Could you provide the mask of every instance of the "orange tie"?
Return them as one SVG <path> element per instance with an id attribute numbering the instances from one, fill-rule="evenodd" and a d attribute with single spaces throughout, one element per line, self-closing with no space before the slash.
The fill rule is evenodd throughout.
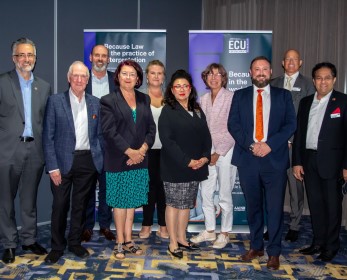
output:
<path id="1" fill-rule="evenodd" d="M 259 142 L 264 138 L 263 123 L 263 110 L 262 97 L 261 93 L 263 92 L 263 89 L 259 89 L 257 90 L 258 94 L 257 96 L 256 111 L 256 126 L 255 137 Z"/>

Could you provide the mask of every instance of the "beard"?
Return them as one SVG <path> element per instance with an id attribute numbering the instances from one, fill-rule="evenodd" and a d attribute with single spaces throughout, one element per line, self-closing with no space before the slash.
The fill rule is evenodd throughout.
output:
<path id="1" fill-rule="evenodd" d="M 20 63 L 16 63 L 17 68 L 22 72 L 31 72 L 33 70 L 35 63 L 31 64 L 29 64 L 21 65 Z"/>
<path id="2" fill-rule="evenodd" d="M 263 88 L 267 86 L 270 82 L 270 79 L 265 79 L 267 78 L 263 75 L 258 75 L 260 76 L 256 76 L 255 78 L 251 78 L 253 84 L 259 88 Z M 259 81 L 255 79 L 256 78 L 258 77 L 261 77 L 266 78 L 262 81 Z"/>
<path id="3" fill-rule="evenodd" d="M 100 67 L 93 63 L 92 68 L 93 66 L 93 69 L 97 72 L 102 72 L 106 70 L 107 66 L 107 64 L 104 64 L 101 66 Z"/>

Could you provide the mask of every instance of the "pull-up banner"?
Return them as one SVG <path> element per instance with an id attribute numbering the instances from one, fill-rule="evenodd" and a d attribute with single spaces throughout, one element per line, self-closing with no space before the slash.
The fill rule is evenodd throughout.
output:
<path id="1" fill-rule="evenodd" d="M 107 69 L 114 72 L 120 62 L 129 59 L 136 61 L 141 66 L 144 71 L 149 61 L 157 59 L 166 64 L 166 30 L 112 30 L 84 29 L 84 61 L 88 68 L 91 69 L 91 64 L 89 60 L 89 56 L 93 47 L 98 44 L 101 44 L 108 48 L 110 55 L 110 62 Z M 143 91 L 146 87 L 145 82 L 139 91 Z"/>
<path id="2" fill-rule="evenodd" d="M 234 91 L 252 85 L 249 70 L 252 59 L 258 56 L 266 56 L 271 62 L 272 54 L 272 31 L 213 31 L 206 30 L 202 31 L 189 31 L 189 71 L 192 76 L 194 84 L 200 96 L 207 92 L 206 86 L 201 78 L 201 73 L 209 64 L 214 62 L 222 64 L 228 73 L 228 78 L 227 89 Z M 233 202 L 233 224 L 238 225 L 247 225 L 246 206 L 244 196 L 237 176 L 232 192 Z M 190 221 L 197 221 L 205 219 L 201 208 L 201 196 L 198 195 L 197 201 L 195 209 L 191 210 Z M 215 197 L 214 201 L 216 210 L 217 222 L 220 222 L 220 208 L 218 204 L 218 188 L 215 193 Z"/>
<path id="3" fill-rule="evenodd" d="M 257 56 L 261 55 L 267 57 L 271 62 L 272 52 L 272 31 L 205 31 L 189 31 L 189 70 L 193 78 L 194 84 L 197 89 L 199 96 L 206 92 L 206 87 L 201 78 L 201 72 L 205 69 L 207 65 L 213 62 L 220 63 L 224 66 L 228 74 L 228 80 L 227 89 L 234 91 L 251 85 L 251 81 L 249 75 L 250 62 Z"/>

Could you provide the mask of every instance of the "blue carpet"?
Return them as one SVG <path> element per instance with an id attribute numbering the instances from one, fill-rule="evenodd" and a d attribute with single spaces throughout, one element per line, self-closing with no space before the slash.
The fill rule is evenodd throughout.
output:
<path id="1" fill-rule="evenodd" d="M 180 260 L 171 257 L 167 252 L 168 241 L 160 239 L 153 232 L 149 239 L 142 240 L 138 236 L 138 232 L 134 232 L 134 240 L 140 245 L 144 252 L 141 256 L 127 254 L 125 259 L 121 261 L 114 258 L 112 254 L 114 244 L 104 239 L 95 231 L 91 242 L 82 244 L 88 249 L 90 256 L 86 259 L 79 259 L 66 250 L 64 256 L 54 265 L 45 265 L 43 256 L 38 256 L 23 252 L 19 246 L 17 250 L 15 263 L 7 265 L 0 262 L 0 279 L 120 279 L 249 279 L 347 279 L 347 230 L 341 230 L 341 248 L 335 259 L 330 263 L 326 263 L 316 260 L 314 256 L 304 256 L 297 251 L 301 248 L 310 245 L 312 233 L 309 217 L 303 217 L 299 240 L 294 243 L 282 241 L 283 249 L 280 259 L 281 265 L 279 271 L 269 271 L 266 267 L 267 255 L 251 262 L 239 262 L 239 256 L 249 249 L 249 234 L 230 234 L 231 241 L 224 249 L 218 250 L 212 248 L 210 243 L 202 243 L 202 251 L 194 253 L 184 253 L 184 258 Z M 50 225 L 39 226 L 39 242 L 48 249 L 50 246 Z"/>

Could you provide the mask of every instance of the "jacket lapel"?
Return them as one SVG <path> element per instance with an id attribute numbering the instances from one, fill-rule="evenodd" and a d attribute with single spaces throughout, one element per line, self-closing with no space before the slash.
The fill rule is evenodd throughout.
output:
<path id="1" fill-rule="evenodd" d="M 70 101 L 69 95 L 69 91 L 67 91 L 63 94 L 62 99 L 62 104 L 67 116 L 69 125 L 70 125 L 74 133 L 75 133 L 75 130 L 73 117 L 72 112 Z"/>
<path id="2" fill-rule="evenodd" d="M 115 92 L 117 93 L 111 96 L 115 99 L 115 105 L 118 109 L 122 115 L 123 117 L 129 125 L 129 128 L 132 134 L 135 135 L 136 135 L 135 127 L 135 123 L 132 115 L 132 111 L 131 109 L 123 97 L 121 91 L 119 90 Z"/>
<path id="3" fill-rule="evenodd" d="M 16 70 L 12 70 L 10 74 L 11 78 L 13 91 L 12 91 L 17 102 L 18 107 L 19 109 L 20 115 L 24 121 L 24 107 L 22 94 L 18 76 Z"/>

